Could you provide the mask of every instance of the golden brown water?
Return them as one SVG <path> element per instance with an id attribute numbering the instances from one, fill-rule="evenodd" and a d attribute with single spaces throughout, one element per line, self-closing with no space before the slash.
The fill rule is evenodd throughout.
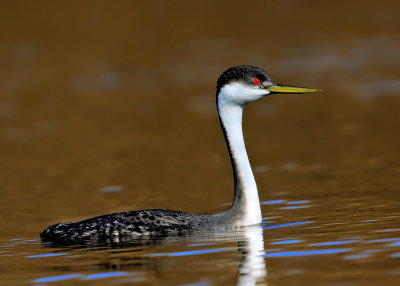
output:
<path id="1" fill-rule="evenodd" d="M 394 285 L 400 283 L 400 106 L 399 55 L 400 45 L 399 1 L 281 1 L 274 3 L 153 1 L 145 4 L 130 2 L 56 2 L 52 1 L 18 2 L 8 1 L 0 11 L 0 198 L 0 285 L 22 284 L 95 285 L 109 284 L 168 285 L 250 285 L 256 282 L 271 285 Z M 220 233 L 123 248 L 49 248 L 38 242 L 39 232 L 49 225 L 61 221 L 74 221 L 110 212 L 148 208 L 166 208 L 206 213 L 226 208 L 232 200 L 232 175 L 214 104 L 216 79 L 226 68 L 240 64 L 250 64 L 265 68 L 276 82 L 324 89 L 319 94 L 271 96 L 246 107 L 244 125 L 247 149 L 254 169 L 263 205 L 264 228 L 233 233 Z"/>

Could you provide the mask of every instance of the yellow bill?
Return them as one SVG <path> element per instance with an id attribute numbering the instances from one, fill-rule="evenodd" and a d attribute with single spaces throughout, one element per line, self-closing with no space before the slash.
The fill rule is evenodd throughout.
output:
<path id="1" fill-rule="evenodd" d="M 300 87 L 296 87 L 280 85 L 273 85 L 265 88 L 268 90 L 272 93 L 290 93 L 294 94 L 299 93 L 310 93 L 320 91 L 319 89 L 307 88 Z"/>

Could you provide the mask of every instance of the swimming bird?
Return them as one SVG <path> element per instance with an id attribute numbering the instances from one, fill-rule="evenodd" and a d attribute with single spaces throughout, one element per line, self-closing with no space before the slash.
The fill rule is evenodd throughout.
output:
<path id="1" fill-rule="evenodd" d="M 263 69 L 247 65 L 228 68 L 219 78 L 217 82 L 216 96 L 217 108 L 221 126 L 227 146 L 233 170 L 234 184 L 234 197 L 232 205 L 226 211 L 210 214 L 197 214 L 173 210 L 151 209 L 123 212 L 104 215 L 73 223 L 60 223 L 50 226 L 40 234 L 41 240 L 45 242 L 68 244 L 110 242 L 118 243 L 130 241 L 144 236 L 157 237 L 182 234 L 200 230 L 230 229 L 239 228 L 245 226 L 261 224 L 262 220 L 258 191 L 246 150 L 242 130 L 242 116 L 244 108 L 247 104 L 271 94 L 284 93 L 309 93 L 318 91 L 317 89 L 286 86 L 274 83 Z"/>

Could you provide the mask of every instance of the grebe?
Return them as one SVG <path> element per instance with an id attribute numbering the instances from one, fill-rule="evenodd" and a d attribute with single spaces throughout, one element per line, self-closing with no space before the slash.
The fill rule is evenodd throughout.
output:
<path id="1" fill-rule="evenodd" d="M 229 68 L 217 80 L 216 100 L 220 123 L 228 149 L 233 170 L 234 182 L 234 197 L 233 202 L 229 209 L 222 212 L 210 214 L 196 214 L 172 210 L 156 209 L 132 211 L 103 215 L 74 223 L 60 223 L 50 226 L 40 234 L 42 241 L 67 244 L 95 242 L 125 242 L 146 236 L 157 237 L 187 233 L 199 230 L 230 229 L 244 226 L 261 224 L 262 218 L 257 188 L 245 147 L 242 129 L 242 113 L 246 104 L 273 93 L 307 93 L 319 91 L 315 89 L 285 86 L 274 83 L 263 69 L 246 65 Z"/>

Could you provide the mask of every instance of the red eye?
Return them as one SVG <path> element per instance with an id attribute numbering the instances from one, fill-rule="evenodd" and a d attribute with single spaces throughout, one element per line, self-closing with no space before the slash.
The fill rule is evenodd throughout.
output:
<path id="1" fill-rule="evenodd" d="M 260 84 L 260 80 L 257 78 L 255 78 L 253 82 L 255 85 L 259 85 Z"/>

